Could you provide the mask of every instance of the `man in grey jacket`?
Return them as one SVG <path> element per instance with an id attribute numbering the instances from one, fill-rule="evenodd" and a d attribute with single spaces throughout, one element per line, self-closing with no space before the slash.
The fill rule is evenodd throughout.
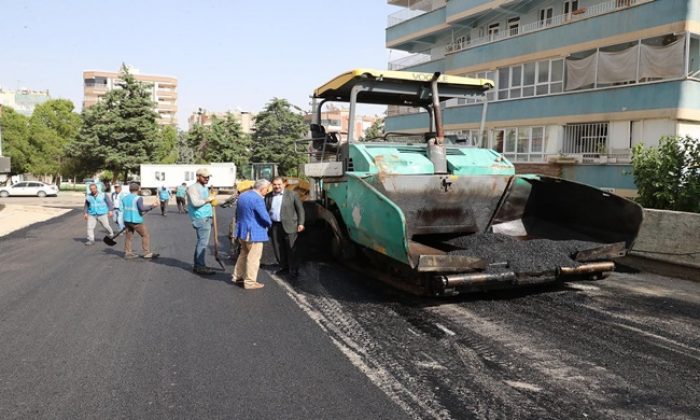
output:
<path id="1" fill-rule="evenodd" d="M 304 231 L 305 213 L 301 200 L 295 192 L 286 190 L 284 181 L 282 177 L 277 177 L 272 180 L 272 191 L 266 195 L 265 201 L 272 223 L 270 230 L 271 241 L 276 258 L 281 268 L 277 274 L 288 274 L 293 280 L 298 277 L 299 264 L 296 249 L 296 243 L 298 234 Z"/>

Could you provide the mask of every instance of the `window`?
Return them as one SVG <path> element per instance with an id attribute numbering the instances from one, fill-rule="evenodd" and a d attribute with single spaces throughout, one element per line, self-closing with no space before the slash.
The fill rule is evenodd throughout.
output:
<path id="1" fill-rule="evenodd" d="M 500 100 L 504 99 L 508 99 L 508 90 L 510 86 L 509 79 L 510 77 L 509 68 L 502 68 L 498 70 L 498 76 L 499 74 L 497 86 L 498 90 L 498 99 Z"/>
<path id="2" fill-rule="evenodd" d="M 566 0 L 568 1 L 564 1 L 564 14 L 567 15 L 571 15 L 569 14 L 575 11 L 578 10 L 578 0 Z"/>
<path id="3" fill-rule="evenodd" d="M 510 18 L 507 23 L 508 27 L 508 32 L 509 36 L 513 36 L 518 35 L 520 18 L 518 17 L 514 17 L 516 18 Z"/>
<path id="4" fill-rule="evenodd" d="M 550 7 L 549 8 L 545 8 L 540 10 L 539 15 L 539 21 L 541 26 L 547 26 L 551 25 L 552 21 L 553 13 L 553 9 L 554 8 Z"/>
<path id="5" fill-rule="evenodd" d="M 195 172 L 190 171 L 186 171 L 185 174 L 185 182 L 192 181 L 195 179 Z"/>
<path id="6" fill-rule="evenodd" d="M 35 188 L 43 187 L 42 186 L 42 184 L 37 182 L 32 182 L 28 184 L 28 187 Z"/>
<path id="7" fill-rule="evenodd" d="M 563 91 L 563 82 L 564 66 L 564 62 L 562 58 L 558 60 L 551 60 L 550 86 L 550 93 L 558 93 Z"/>
<path id="8" fill-rule="evenodd" d="M 564 126 L 564 139 L 562 153 L 583 154 L 600 154 L 602 150 L 607 150 L 608 122 L 602 123 L 569 124 Z"/>
<path id="9" fill-rule="evenodd" d="M 536 71 L 536 63 L 527 63 L 523 65 L 523 89 L 522 96 L 527 97 L 534 96 L 534 90 Z"/>
<path id="10" fill-rule="evenodd" d="M 540 126 L 534 127 L 523 127 L 500 129 L 495 130 L 494 137 L 497 141 L 494 150 L 499 151 L 498 146 L 503 143 L 503 148 L 502 152 L 507 159 L 517 162 L 540 162 L 544 161 L 544 127 Z"/>
<path id="11" fill-rule="evenodd" d="M 17 183 L 13 185 L 12 184 L 12 188 L 26 188 L 28 184 L 27 182 L 19 182 L 21 183 Z"/>
<path id="12" fill-rule="evenodd" d="M 548 94 L 549 82 L 549 60 L 537 62 L 537 75 L 536 92 L 535 92 L 537 96 L 544 95 Z"/>
<path id="13" fill-rule="evenodd" d="M 155 173 L 155 177 L 157 181 L 165 181 L 165 172 L 156 171 Z"/>
<path id="14" fill-rule="evenodd" d="M 499 32 L 499 28 L 500 24 L 498 23 L 493 23 L 488 26 L 488 39 L 491 41 L 497 39 Z"/>

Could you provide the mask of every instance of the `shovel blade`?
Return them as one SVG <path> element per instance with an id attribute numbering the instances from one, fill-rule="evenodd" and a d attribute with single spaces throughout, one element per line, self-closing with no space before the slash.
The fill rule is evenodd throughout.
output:
<path id="1" fill-rule="evenodd" d="M 103 239 L 103 241 L 106 245 L 111 246 L 117 245 L 115 244 L 117 243 L 112 237 L 108 236 L 105 236 Z"/>

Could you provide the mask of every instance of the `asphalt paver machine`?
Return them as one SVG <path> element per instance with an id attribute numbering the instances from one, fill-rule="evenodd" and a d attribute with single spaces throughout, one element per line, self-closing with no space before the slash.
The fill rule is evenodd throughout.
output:
<path id="1" fill-rule="evenodd" d="M 479 97 L 494 85 L 492 81 L 439 74 L 359 69 L 342 74 L 314 91 L 315 106 L 310 139 L 304 144 L 310 159 L 303 169 L 311 184 L 307 208 L 331 228 L 333 255 L 405 291 L 418 294 L 441 295 L 496 288 L 507 288 L 572 279 L 602 277 L 614 269 L 614 259 L 625 255 L 633 244 L 642 220 L 642 208 L 633 202 L 594 187 L 553 177 L 534 175 L 516 175 L 513 164 L 501 154 L 491 149 L 446 143 L 441 108 L 446 100 Z M 417 108 L 425 112 L 427 130 L 418 141 L 392 141 L 388 135 L 378 141 L 354 142 L 353 123 L 358 104 L 376 104 Z M 350 124 L 347 136 L 327 132 L 320 123 L 322 106 L 330 102 L 349 103 Z"/>

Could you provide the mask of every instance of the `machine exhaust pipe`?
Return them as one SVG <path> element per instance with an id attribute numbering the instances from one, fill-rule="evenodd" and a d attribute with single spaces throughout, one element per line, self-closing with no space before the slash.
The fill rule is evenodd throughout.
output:
<path id="1" fill-rule="evenodd" d="M 447 174 L 447 166 L 446 151 L 444 141 L 444 128 L 441 113 L 440 100 L 438 86 L 438 82 L 441 72 L 435 72 L 431 81 L 431 85 L 432 103 L 434 123 L 436 134 L 435 138 L 428 141 L 427 150 L 428 155 L 434 166 L 434 174 Z"/>

